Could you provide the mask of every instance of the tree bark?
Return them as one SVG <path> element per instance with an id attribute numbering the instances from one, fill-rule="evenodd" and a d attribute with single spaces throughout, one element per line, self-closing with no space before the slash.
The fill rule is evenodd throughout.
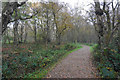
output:
<path id="1" fill-rule="evenodd" d="M 14 44 L 17 44 L 18 42 L 18 21 L 15 21 L 14 28 Z M 17 9 L 15 9 L 15 18 L 17 18 Z"/>
<path id="2" fill-rule="evenodd" d="M 99 28 L 98 33 L 98 37 L 99 41 L 98 39 L 99 48 L 102 49 L 103 39 L 103 28 L 104 26 L 102 20 L 102 16 L 99 12 L 101 11 L 99 0 L 97 0 L 97 2 L 94 0 L 95 6 L 95 12 L 97 13 L 95 13 L 97 17 L 97 27 Z"/>
<path id="3" fill-rule="evenodd" d="M 27 26 L 25 22 L 25 32 L 24 43 L 28 42 L 27 41 L 27 33 L 28 35 L 27 30 Z"/>
<path id="4" fill-rule="evenodd" d="M 11 21 L 11 17 L 13 13 L 17 8 L 18 7 L 23 5 L 27 2 L 25 1 L 26 2 L 21 2 L 21 4 L 20 4 L 17 2 L 6 2 L 5 6 L 2 10 L 2 35 L 7 28 L 7 26 Z"/>
<path id="5" fill-rule="evenodd" d="M 34 26 L 34 39 L 36 43 L 37 41 L 37 27 L 36 29 L 37 25 L 36 27 L 36 21 L 35 19 Z"/>
<path id="6" fill-rule="evenodd" d="M 21 37 L 20 35 L 21 39 L 21 42 L 23 42 L 23 35 L 24 31 L 22 30 L 24 30 L 24 26 L 22 24 L 21 26 Z"/>

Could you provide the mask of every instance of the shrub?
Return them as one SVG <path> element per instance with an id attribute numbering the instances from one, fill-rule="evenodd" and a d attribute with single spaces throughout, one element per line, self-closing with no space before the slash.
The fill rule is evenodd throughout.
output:
<path id="1" fill-rule="evenodd" d="M 102 54 L 104 53 L 100 53 L 100 51 L 97 45 L 95 48 L 94 46 L 94 50 L 93 55 L 94 61 L 96 65 L 100 75 L 102 78 L 116 78 L 120 76 L 120 54 L 117 53 L 117 50 L 113 49 L 108 48 L 110 49 L 107 51 L 106 50 L 105 48 L 104 52 L 108 52 L 107 54 L 109 54 L 105 56 L 105 55 Z"/>
<path id="2" fill-rule="evenodd" d="M 6 59 L 5 57 L 1 60 L 3 60 L 3 64 L 2 69 L 3 73 L 3 77 L 17 77 L 17 78 L 26 76 L 32 74 L 38 70 L 38 71 L 40 70 L 41 71 L 48 67 L 50 67 L 51 64 L 56 62 L 58 61 L 60 57 L 64 56 L 65 53 L 70 50 L 76 48 L 76 45 L 72 44 L 62 45 L 55 45 L 52 49 L 52 47 L 45 48 L 45 46 L 44 45 L 30 44 L 22 44 L 22 46 L 18 48 L 13 48 L 12 51 L 10 50 L 3 51 L 3 55 L 6 55 L 7 53 L 8 57 Z M 13 46 L 12 46 L 10 47 L 15 47 Z M 41 75 L 43 74 L 41 73 L 40 73 Z M 13 73 L 15 74 L 12 74 Z"/>
<path id="3" fill-rule="evenodd" d="M 64 49 L 66 50 L 70 50 L 75 48 L 76 47 L 72 44 L 66 44 Z"/>

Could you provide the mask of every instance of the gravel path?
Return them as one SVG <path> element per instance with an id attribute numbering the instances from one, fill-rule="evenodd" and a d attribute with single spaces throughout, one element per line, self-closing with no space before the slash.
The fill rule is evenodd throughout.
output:
<path id="1" fill-rule="evenodd" d="M 80 49 L 74 52 L 73 52 L 70 54 L 58 64 L 45 76 L 48 78 L 96 78 L 96 70 L 94 66 L 92 64 L 91 56 L 90 51 L 90 47 L 86 46 L 83 45 L 83 48 Z"/>

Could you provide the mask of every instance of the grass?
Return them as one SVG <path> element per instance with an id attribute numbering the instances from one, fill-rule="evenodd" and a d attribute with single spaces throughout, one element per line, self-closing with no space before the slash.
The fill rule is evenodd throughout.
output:
<path id="1" fill-rule="evenodd" d="M 94 52 L 94 48 L 98 45 L 97 44 L 93 44 L 95 45 L 90 46 L 90 52 Z"/>
<path id="2" fill-rule="evenodd" d="M 91 53 L 94 52 L 94 48 L 98 45 L 94 43 L 83 43 L 83 45 L 86 45 L 90 47 L 90 51 Z"/>
<path id="3" fill-rule="evenodd" d="M 96 44 L 94 43 L 82 43 L 85 45 L 90 46 L 94 46 Z"/>
<path id="4" fill-rule="evenodd" d="M 44 78 L 49 71 L 51 71 L 63 59 L 66 57 L 71 53 L 83 47 L 82 46 L 80 46 L 80 44 L 74 44 L 74 43 L 70 44 L 70 45 L 76 46 L 76 48 L 70 51 L 66 52 L 65 54 L 59 57 L 59 59 L 57 60 L 57 62 L 53 62 L 47 66 L 46 66 L 46 68 L 44 68 L 43 70 L 39 70 L 39 71 L 34 72 L 35 73 L 30 74 L 24 78 Z M 69 45 L 69 44 L 68 44 Z"/>
<path id="5" fill-rule="evenodd" d="M 41 78 L 45 77 L 45 76 L 48 72 L 50 70 L 62 59 L 66 57 L 67 55 L 76 50 L 80 48 L 81 48 L 80 44 L 74 44 L 68 43 L 70 44 L 62 44 L 58 46 L 58 45 L 49 44 L 47 48 L 46 49 L 45 45 L 33 44 L 22 44 L 18 46 L 14 46 L 13 44 L 9 45 L 10 44 L 4 45 L 3 46 L 3 50 L 2 48 L 3 56 L 3 77 L 8 78 L 12 77 L 13 78 L 17 78 L 21 77 L 26 78 Z"/>

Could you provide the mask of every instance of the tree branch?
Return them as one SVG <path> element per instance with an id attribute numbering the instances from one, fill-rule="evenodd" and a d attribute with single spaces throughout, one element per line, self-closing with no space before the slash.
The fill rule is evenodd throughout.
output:
<path id="1" fill-rule="evenodd" d="M 9 22 L 13 22 L 19 20 L 25 20 L 30 19 L 36 15 L 38 14 L 38 12 L 33 15 L 29 17 L 24 18 L 20 17 L 14 20 L 13 20 Z"/>

